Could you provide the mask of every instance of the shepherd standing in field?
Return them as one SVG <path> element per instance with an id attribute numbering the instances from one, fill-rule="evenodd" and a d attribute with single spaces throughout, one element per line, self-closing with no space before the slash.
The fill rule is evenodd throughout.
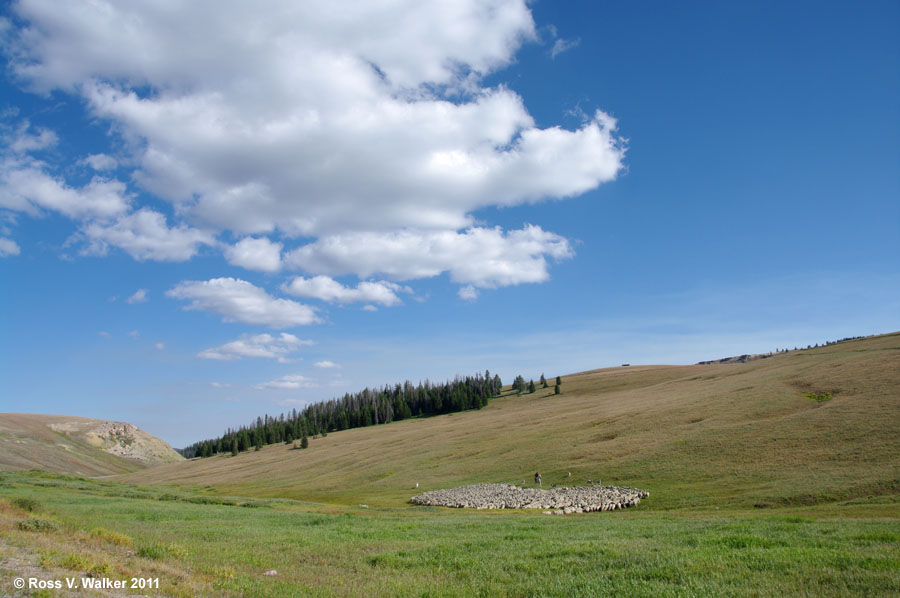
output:
<path id="1" fill-rule="evenodd" d="M 542 478 L 539 472 L 534 473 L 534 479 L 535 485 L 540 486 L 538 487 L 542 486 Z"/>

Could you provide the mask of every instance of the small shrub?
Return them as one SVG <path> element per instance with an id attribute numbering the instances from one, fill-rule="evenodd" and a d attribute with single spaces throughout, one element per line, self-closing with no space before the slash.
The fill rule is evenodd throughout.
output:
<path id="1" fill-rule="evenodd" d="M 165 544 L 161 542 L 154 542 L 154 543 L 143 545 L 138 549 L 136 555 L 153 560 L 161 560 L 168 557 L 172 557 L 181 560 L 185 559 L 188 555 L 188 551 L 183 547 L 176 544 Z"/>
<path id="2" fill-rule="evenodd" d="M 119 546 L 131 546 L 133 542 L 132 538 L 126 535 L 102 528 L 95 528 L 90 531 L 89 535 L 94 538 Z"/>
<path id="3" fill-rule="evenodd" d="M 89 572 L 93 577 L 108 577 L 112 571 L 111 567 L 108 562 L 103 562 L 90 567 Z"/>
<path id="4" fill-rule="evenodd" d="M 137 551 L 137 556 L 154 560 L 159 560 L 164 559 L 168 554 L 167 546 L 159 542 L 153 542 L 155 543 L 140 546 Z"/>
<path id="5" fill-rule="evenodd" d="M 824 402 L 832 398 L 832 393 L 830 392 L 817 393 L 809 392 L 804 392 L 803 395 L 806 398 L 814 401 L 818 403 Z"/>
<path id="6" fill-rule="evenodd" d="M 168 555 L 179 560 L 183 560 L 188 557 L 188 553 L 187 549 L 179 545 L 175 544 L 169 544 L 166 549 Z"/>
<path id="7" fill-rule="evenodd" d="M 90 569 L 92 565 L 84 556 L 76 553 L 69 553 L 60 561 L 60 565 L 65 568 L 76 571 L 86 571 Z"/>
<path id="8" fill-rule="evenodd" d="M 39 501 L 32 498 L 24 497 L 18 497 L 11 501 L 12 505 L 28 512 L 32 512 L 40 510 L 42 506 Z"/>
<path id="9" fill-rule="evenodd" d="M 198 504 L 215 505 L 235 506 L 237 504 L 234 500 L 226 498 L 222 498 L 206 496 L 196 496 L 192 497 L 187 497 L 183 499 L 187 502 Z"/>
<path id="10" fill-rule="evenodd" d="M 58 529 L 59 527 L 58 523 L 54 520 L 40 517 L 30 517 L 30 518 L 17 522 L 17 528 L 24 531 L 34 531 L 39 532 L 52 531 Z"/>

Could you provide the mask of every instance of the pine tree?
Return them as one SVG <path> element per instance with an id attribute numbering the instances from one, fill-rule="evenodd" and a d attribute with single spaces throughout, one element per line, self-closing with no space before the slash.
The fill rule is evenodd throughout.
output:
<path id="1" fill-rule="evenodd" d="M 232 439 L 232 443 L 231 450 L 232 456 L 237 456 L 238 452 L 238 442 L 237 437 L 233 437 Z"/>
<path id="2" fill-rule="evenodd" d="M 562 382 L 560 376 L 557 376 L 556 379 L 556 385 L 561 386 Z"/>
<path id="3" fill-rule="evenodd" d="M 524 379 L 521 375 L 517 375 L 512 385 L 512 388 L 517 391 L 519 395 L 527 389 L 526 383 Z"/>
<path id="4" fill-rule="evenodd" d="M 529 393 L 533 393 L 536 392 L 536 387 L 534 382 L 532 378 L 529 383 L 527 388 Z"/>
<path id="5" fill-rule="evenodd" d="M 540 378 L 540 382 L 542 386 L 542 388 L 547 388 L 548 386 L 548 384 L 545 377 L 543 373 L 542 373 Z"/>
<path id="6" fill-rule="evenodd" d="M 557 383 L 554 388 L 554 394 L 557 395 L 561 394 L 561 391 L 560 384 Z"/>
<path id="7" fill-rule="evenodd" d="M 301 439 L 301 446 L 300 444 L 301 449 L 305 449 L 308 448 L 309 443 L 308 438 L 305 433 L 304 434 Z"/>

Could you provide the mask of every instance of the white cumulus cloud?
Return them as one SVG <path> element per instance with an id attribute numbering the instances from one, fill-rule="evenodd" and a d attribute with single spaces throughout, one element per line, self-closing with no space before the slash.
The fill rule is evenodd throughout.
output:
<path id="1" fill-rule="evenodd" d="M 84 158 L 83 162 L 90 166 L 93 170 L 102 171 L 115 170 L 118 166 L 118 162 L 114 157 L 101 153 L 99 154 L 92 154 Z"/>
<path id="2" fill-rule="evenodd" d="M 548 279 L 547 256 L 557 260 L 572 257 L 573 251 L 565 238 L 529 224 L 524 229 L 504 232 L 499 228 L 473 227 L 461 233 L 450 231 L 424 233 L 409 231 L 390 233 L 354 233 L 330 236 L 299 248 L 286 256 L 286 262 L 310 272 L 332 275 L 354 274 L 364 277 L 380 274 L 399 280 L 432 277 L 447 271 L 454 282 L 485 288 L 514 285 L 529 282 L 542 282 Z"/>
<path id="3" fill-rule="evenodd" d="M 547 259 L 571 256 L 566 239 L 534 227 L 506 232 L 477 226 L 472 213 L 484 207 L 513 205 L 576 196 L 618 177 L 626 152 L 613 118 L 597 109 L 578 128 L 538 127 L 518 93 L 502 85 L 487 85 L 484 77 L 509 65 L 522 44 L 538 39 L 526 0 L 482 0 L 313 3 L 290 0 L 208 0 L 128 3 L 21 0 L 11 7 L 23 27 L 6 35 L 11 70 L 35 92 L 61 91 L 79 96 L 95 119 L 108 122 L 125 143 L 121 162 L 101 153 L 83 159 L 97 170 L 110 170 L 119 164 L 135 165 L 129 181 L 172 205 L 175 221 L 170 229 L 161 213 L 145 208 L 133 213 L 124 182 L 100 178 L 77 188 L 25 154 L 57 143 L 53 132 L 30 132 L 0 171 L 0 201 L 13 210 L 55 209 L 73 218 L 95 220 L 81 229 L 95 254 L 115 245 L 138 259 L 183 260 L 194 256 L 201 245 L 217 245 L 234 266 L 275 273 L 285 264 L 318 276 L 354 273 L 363 278 L 377 272 L 400 281 L 448 272 L 454 281 L 480 288 L 547 280 Z M 396 244 L 426 249 L 426 254 L 394 258 Z M 226 231 L 243 238 L 231 247 L 216 244 L 214 236 Z M 298 249 L 271 240 L 271 236 L 286 242 L 303 236 L 313 240 Z M 348 245 L 355 238 L 375 248 L 369 255 Z M 338 292 L 345 298 L 367 293 L 361 285 Z M 557 39 L 554 55 L 573 42 Z M 354 266 L 345 255 L 357 253 L 361 264 Z"/>
<path id="4" fill-rule="evenodd" d="M 324 369 L 337 368 L 340 366 L 332 361 L 327 360 L 323 360 L 315 363 L 314 365 L 315 367 Z"/>
<path id="5" fill-rule="evenodd" d="M 282 287 L 284 291 L 296 296 L 319 299 L 328 302 L 344 303 L 359 302 L 377 303 L 386 306 L 402 303 L 396 292 L 413 292 L 410 288 L 386 281 L 362 281 L 354 288 L 348 287 L 327 276 L 320 275 L 310 278 L 296 277 Z"/>
<path id="6" fill-rule="evenodd" d="M 225 250 L 226 259 L 232 264 L 251 270 L 267 272 L 276 272 L 281 269 L 281 256 L 282 244 L 273 242 L 264 237 L 260 238 L 247 237 Z"/>
<path id="7" fill-rule="evenodd" d="M 478 291 L 472 284 L 461 287 L 458 291 L 458 296 L 464 300 L 469 301 L 475 301 L 478 296 Z"/>
<path id="8" fill-rule="evenodd" d="M 130 200 L 123 182 L 96 177 L 82 187 L 69 186 L 62 178 L 54 176 L 46 172 L 43 163 L 29 158 L 7 157 L 0 161 L 0 207 L 37 215 L 43 210 L 55 211 L 74 219 L 91 218 L 105 220 L 127 212 Z"/>
<path id="9" fill-rule="evenodd" d="M 137 260 L 176 261 L 185 261 L 196 255 L 201 245 L 213 245 L 217 243 L 211 233 L 180 224 L 171 228 L 167 226 L 165 215 L 145 208 L 120 218 L 112 224 L 92 222 L 83 227 L 82 234 L 89 244 L 85 252 L 89 254 L 105 255 L 110 245 L 121 248 Z"/>
<path id="10" fill-rule="evenodd" d="M 224 321 L 267 326 L 278 329 L 316 323 L 320 321 L 312 307 L 290 300 L 270 296 L 262 289 L 244 280 L 232 278 L 216 278 L 205 281 L 183 281 L 165 294 L 170 297 L 191 302 L 183 309 L 211 311 L 222 315 Z"/>
<path id="11" fill-rule="evenodd" d="M 204 350 L 197 354 L 197 358 L 230 361 L 240 360 L 245 357 L 258 358 L 272 358 L 284 363 L 291 361 L 287 356 L 304 345 L 312 345 L 312 341 L 300 339 L 292 334 L 282 333 L 276 337 L 270 334 L 244 335 L 240 338 L 217 347 Z"/>

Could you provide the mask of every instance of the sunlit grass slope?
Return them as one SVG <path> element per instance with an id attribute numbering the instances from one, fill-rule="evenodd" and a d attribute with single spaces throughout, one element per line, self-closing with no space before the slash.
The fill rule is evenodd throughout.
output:
<path id="1" fill-rule="evenodd" d="M 552 387 L 520 396 L 505 394 L 481 410 L 339 432 L 312 440 L 307 451 L 279 445 L 252 452 L 160 466 L 126 475 L 125 480 L 143 484 L 169 483 L 210 486 L 213 492 L 239 495 L 288 497 L 337 504 L 403 505 L 416 490 L 442 488 L 477 482 L 522 482 L 540 470 L 545 485 L 583 483 L 589 479 L 647 489 L 652 494 L 640 509 L 773 507 L 838 501 L 897 502 L 900 487 L 900 332 L 738 364 L 616 367 L 563 376 L 562 395 L 554 396 Z"/>
<path id="2" fill-rule="evenodd" d="M 13 413 L 0 413 L 0 470 L 38 469 L 61 473 L 90 476 L 107 475 L 134 471 L 156 463 L 184 461 L 166 442 L 128 424 L 74 416 Z"/>

